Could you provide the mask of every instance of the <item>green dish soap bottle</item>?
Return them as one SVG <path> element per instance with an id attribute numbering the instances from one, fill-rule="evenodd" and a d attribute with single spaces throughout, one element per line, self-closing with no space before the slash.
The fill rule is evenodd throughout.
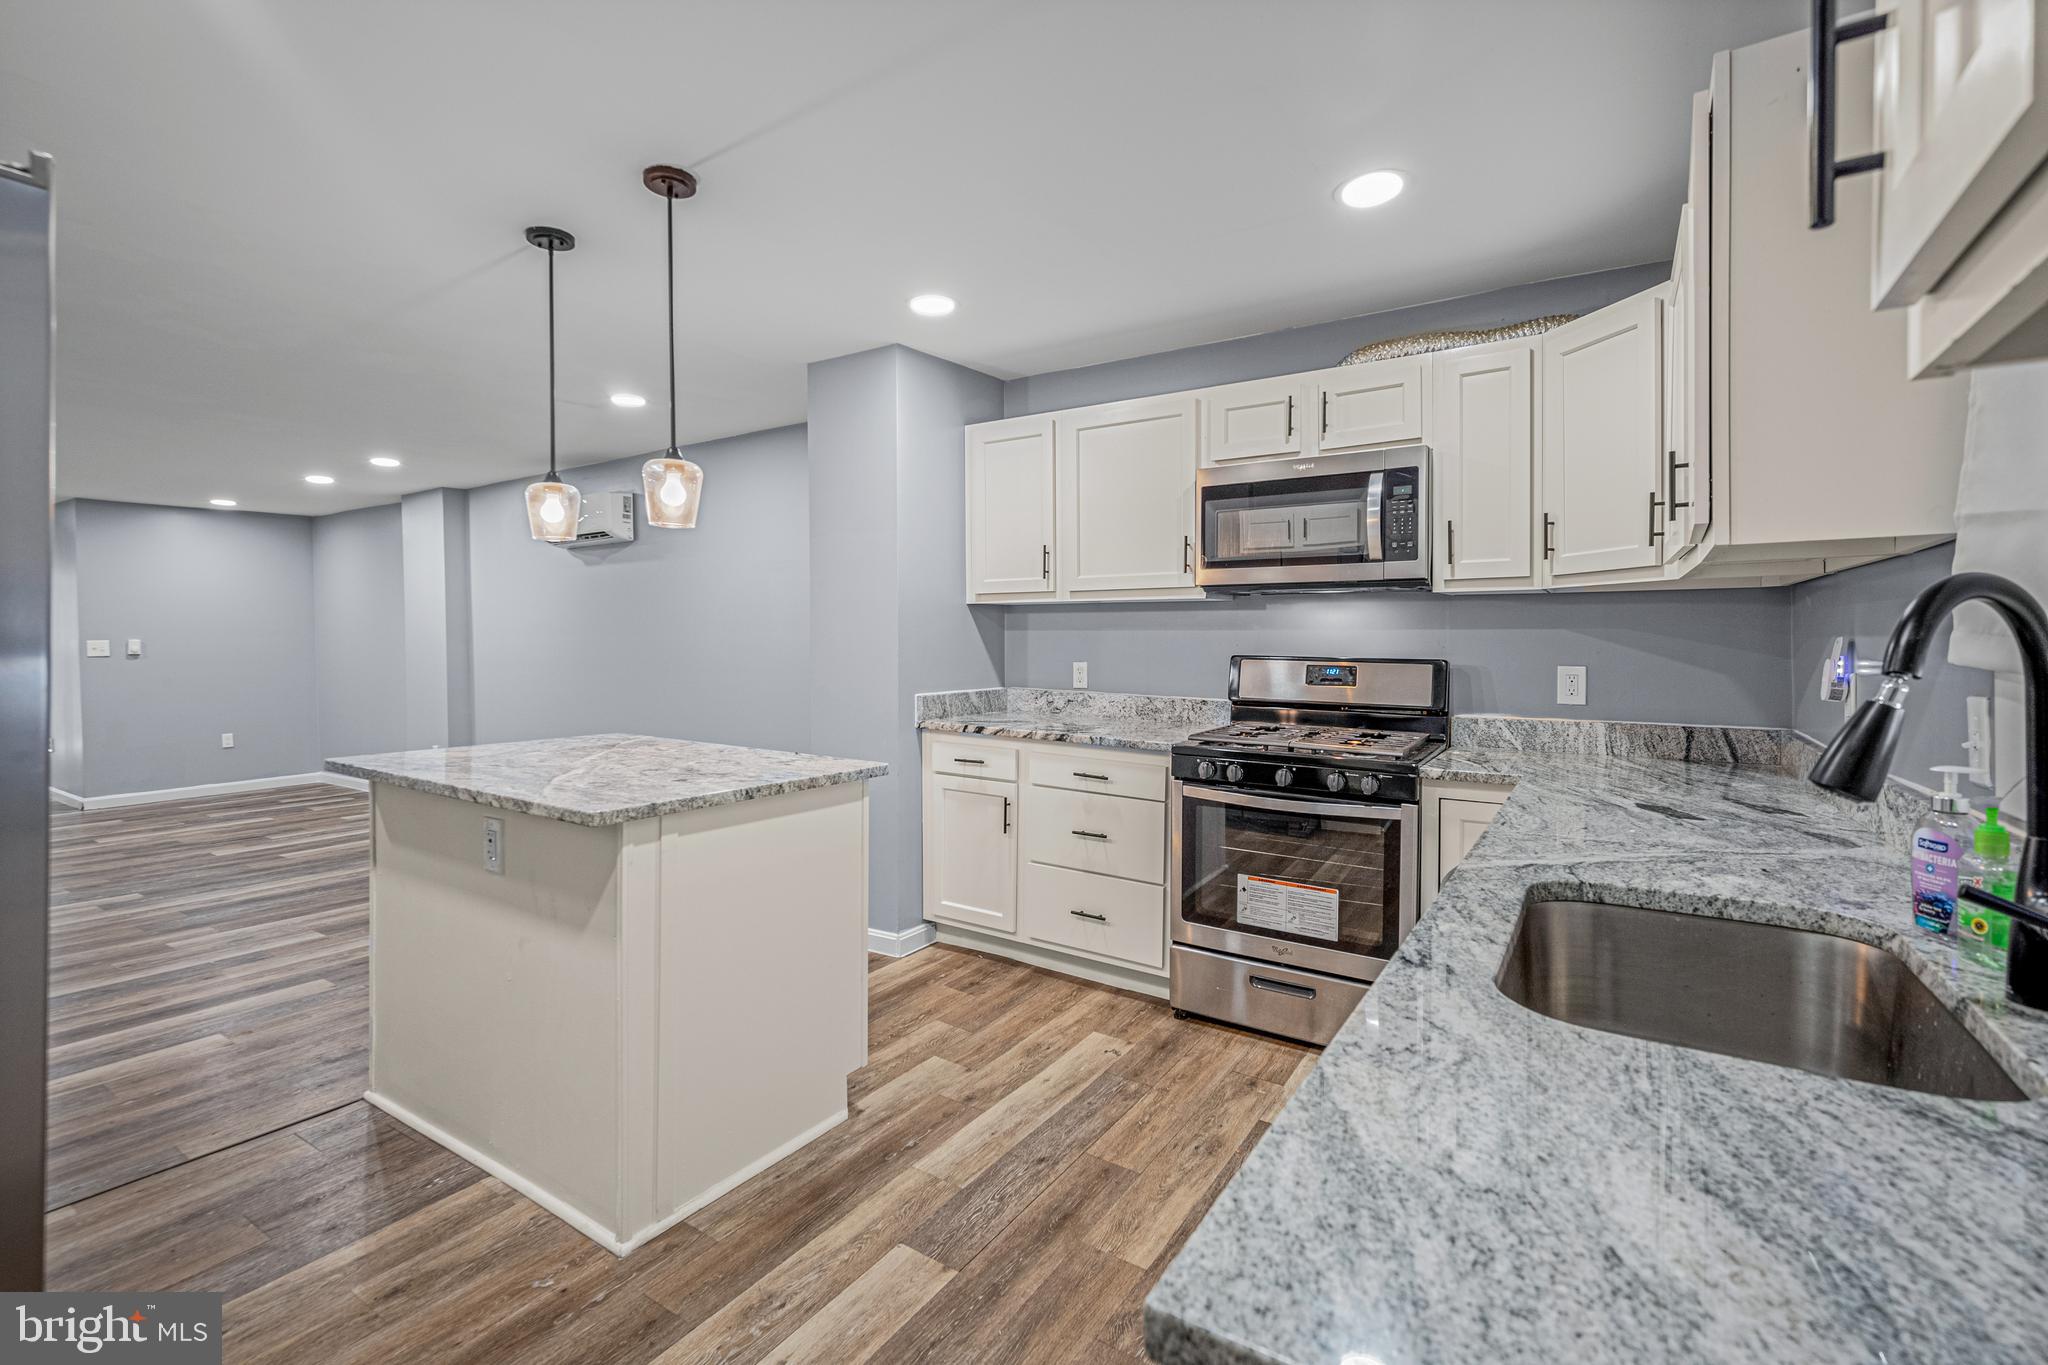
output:
<path id="1" fill-rule="evenodd" d="M 1997 806 L 1987 806 L 1973 837 L 1973 848 L 1958 861 L 1958 880 L 1960 886 L 1975 886 L 2010 900 L 2016 889 L 2017 865 L 2011 854 L 2010 829 L 1999 823 Z M 1997 909 L 1961 899 L 1957 907 L 1956 931 L 1958 936 L 2002 950 L 2009 945 L 2010 917 Z"/>

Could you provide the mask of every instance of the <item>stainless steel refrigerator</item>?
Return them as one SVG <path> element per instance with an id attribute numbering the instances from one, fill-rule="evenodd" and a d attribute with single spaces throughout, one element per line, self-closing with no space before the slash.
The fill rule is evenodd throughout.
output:
<path id="1" fill-rule="evenodd" d="M 42 1289 L 45 1124 L 50 566 L 52 494 L 51 397 L 51 201 L 49 159 L 35 156 L 22 166 L 0 161 L 0 1291 Z"/>

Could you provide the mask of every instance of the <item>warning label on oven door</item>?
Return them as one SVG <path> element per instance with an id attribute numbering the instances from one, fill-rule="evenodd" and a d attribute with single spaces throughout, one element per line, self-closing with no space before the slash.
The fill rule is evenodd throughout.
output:
<path id="1" fill-rule="evenodd" d="M 1337 889 L 1244 874 L 1237 875 L 1237 922 L 1249 927 L 1335 941 L 1339 938 L 1339 893 Z"/>

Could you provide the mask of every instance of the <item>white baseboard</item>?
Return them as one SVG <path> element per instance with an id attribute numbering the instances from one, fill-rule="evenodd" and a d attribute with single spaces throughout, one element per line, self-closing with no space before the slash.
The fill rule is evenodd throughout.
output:
<path id="1" fill-rule="evenodd" d="M 848 1109 L 841 1110 L 723 1180 L 694 1195 L 676 1210 L 629 1236 L 621 1236 L 520 1173 L 428 1121 L 373 1089 L 363 1095 L 367 1103 L 501 1181 L 621 1258 L 848 1119 Z"/>
<path id="2" fill-rule="evenodd" d="M 85 798 L 56 787 L 52 786 L 48 789 L 51 800 L 70 809 L 86 809 Z"/>
<path id="3" fill-rule="evenodd" d="M 367 792 L 368 784 L 360 779 L 324 772 L 313 772 L 155 790 L 80 797 L 53 787 L 51 791 L 53 798 L 79 809 L 95 810 L 234 794 L 310 784 L 332 785 Z"/>
<path id="4" fill-rule="evenodd" d="M 872 953 L 894 957 L 907 956 L 937 941 L 937 926 L 927 920 L 909 929 L 897 932 L 883 931 L 870 926 L 867 930 L 867 950 Z"/>
<path id="5" fill-rule="evenodd" d="M 1162 999 L 1170 997 L 1170 976 L 1083 958 L 1022 941 L 1017 941 L 948 924 L 936 927 L 938 942 L 985 952 L 1096 983 Z"/>

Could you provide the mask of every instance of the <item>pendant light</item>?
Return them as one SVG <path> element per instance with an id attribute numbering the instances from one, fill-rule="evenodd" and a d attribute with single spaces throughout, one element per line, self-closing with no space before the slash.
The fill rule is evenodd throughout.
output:
<path id="1" fill-rule="evenodd" d="M 683 457 L 677 441 L 675 328 L 674 315 L 674 201 L 695 195 L 698 181 L 690 172 L 672 166 L 654 165 L 643 170 L 643 184 L 666 201 L 667 216 L 669 379 L 669 447 L 663 454 L 645 462 L 642 471 L 647 519 L 651 526 L 672 529 L 689 529 L 695 527 L 703 477 L 701 467 Z"/>
<path id="2" fill-rule="evenodd" d="M 572 250 L 576 242 L 570 233 L 555 227 L 535 226 L 525 230 L 526 241 L 548 252 L 547 292 L 549 399 L 549 469 L 544 479 L 526 487 L 526 503 L 531 533 L 534 539 L 557 543 L 573 541 L 577 535 L 580 512 L 580 491 L 562 480 L 556 468 L 556 376 L 554 259 L 557 252 Z"/>

